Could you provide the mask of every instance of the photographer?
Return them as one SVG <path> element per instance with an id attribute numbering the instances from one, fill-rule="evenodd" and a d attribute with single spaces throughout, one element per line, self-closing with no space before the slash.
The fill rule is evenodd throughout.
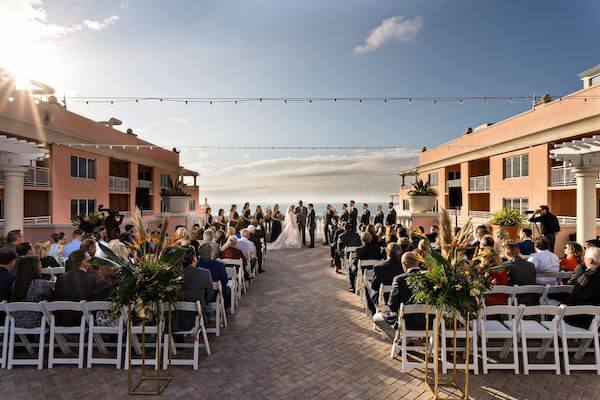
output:
<path id="1" fill-rule="evenodd" d="M 560 232 L 560 225 L 556 216 L 550 212 L 550 208 L 546 205 L 542 205 L 536 210 L 534 212 L 532 216 L 529 220 L 529 222 L 540 223 L 541 230 L 541 234 L 548 240 L 549 246 L 550 251 L 554 252 L 555 239 L 556 233 Z"/>
<path id="2" fill-rule="evenodd" d="M 118 239 L 120 234 L 120 226 L 123 220 L 123 215 L 118 212 L 119 211 L 114 211 L 109 208 L 104 208 L 103 205 L 99 205 L 98 210 L 99 213 L 108 213 L 108 215 L 104 217 L 104 226 L 106 229 L 109 241 L 114 239 Z"/>

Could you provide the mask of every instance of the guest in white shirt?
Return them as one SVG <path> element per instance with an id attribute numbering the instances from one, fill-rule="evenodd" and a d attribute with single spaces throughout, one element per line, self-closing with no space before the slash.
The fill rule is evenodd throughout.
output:
<path id="1" fill-rule="evenodd" d="M 240 233 L 242 237 L 239 239 L 236 247 L 241 250 L 244 254 L 249 263 L 256 258 L 256 248 L 254 243 L 249 239 L 250 233 L 248 229 L 242 229 Z"/>
<path id="2" fill-rule="evenodd" d="M 92 236 L 97 243 L 101 243 L 103 246 L 108 247 L 108 241 L 107 231 L 104 226 L 99 226 L 94 229 Z M 106 258 L 106 255 L 99 245 L 96 246 L 95 257 L 98 258 Z"/>
<path id="3" fill-rule="evenodd" d="M 549 241 L 543 236 L 536 240 L 535 244 L 536 252 L 531 254 L 527 259 L 527 261 L 532 263 L 536 268 L 537 275 L 536 279 L 536 283 L 540 285 L 556 285 L 556 278 L 548 277 L 540 277 L 539 274 L 550 273 L 557 273 L 560 269 L 560 260 L 556 255 L 549 250 Z"/>

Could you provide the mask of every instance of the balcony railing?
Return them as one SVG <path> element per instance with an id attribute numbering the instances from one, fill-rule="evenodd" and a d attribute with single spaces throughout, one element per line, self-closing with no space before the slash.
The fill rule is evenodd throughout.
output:
<path id="1" fill-rule="evenodd" d="M 124 192 L 129 192 L 129 178 L 113 176 L 109 176 L 109 191 Z"/>
<path id="2" fill-rule="evenodd" d="M 468 212 L 468 215 L 471 217 L 487 219 L 489 219 L 491 214 L 489 211 L 482 211 L 472 210 Z"/>
<path id="3" fill-rule="evenodd" d="M 49 186 L 49 178 L 50 174 L 49 172 L 49 168 L 45 167 L 28 167 L 24 177 L 24 185 L 30 186 L 47 187 Z M 3 172 L 0 172 L 0 183 L 4 185 L 5 178 Z"/>
<path id="4" fill-rule="evenodd" d="M 36 217 L 24 217 L 23 220 L 23 225 L 28 225 L 51 224 L 51 216 L 38 216 Z M 0 219 L 0 225 L 4 225 L 5 220 L 4 219 Z"/>
<path id="5" fill-rule="evenodd" d="M 141 210 L 141 214 L 144 215 L 152 215 L 154 214 L 154 210 L 150 209 L 143 209 L 145 210 Z"/>
<path id="6" fill-rule="evenodd" d="M 460 187 L 461 185 L 461 179 L 454 179 L 452 180 L 448 180 L 446 183 L 446 189 L 448 189 L 451 187 Z"/>
<path id="7" fill-rule="evenodd" d="M 576 186 L 576 179 L 575 174 L 572 167 L 555 166 L 551 170 L 551 186 Z M 596 178 L 596 184 L 600 183 L 600 173 Z"/>
<path id="8" fill-rule="evenodd" d="M 472 191 L 489 191 L 490 189 L 490 177 L 489 175 L 486 175 L 482 176 L 470 177 L 469 184 L 469 190 Z"/>
<path id="9" fill-rule="evenodd" d="M 137 187 L 144 188 L 148 188 L 151 195 L 153 192 L 153 181 L 143 180 L 138 180 Z"/>

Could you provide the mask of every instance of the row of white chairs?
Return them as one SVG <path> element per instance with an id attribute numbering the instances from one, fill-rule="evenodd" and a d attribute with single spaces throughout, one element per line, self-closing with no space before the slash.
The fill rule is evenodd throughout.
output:
<path id="1" fill-rule="evenodd" d="M 567 375 L 576 370 L 590 370 L 600 374 L 600 349 L 598 332 L 600 316 L 600 306 L 528 306 L 497 305 L 485 307 L 477 320 L 469 322 L 471 347 L 466 350 L 464 344 L 457 349 L 472 358 L 469 367 L 475 374 L 479 373 L 479 356 L 482 360 L 483 373 L 487 374 L 490 369 L 512 369 L 516 375 L 520 372 L 519 348 L 522 355 L 522 365 L 525 375 L 534 370 L 553 370 L 557 374 L 561 373 L 560 354 L 562 350 L 562 362 L 564 370 Z M 402 304 L 398 313 L 399 328 L 396 332 L 391 351 L 391 358 L 401 355 L 402 371 L 406 372 L 409 368 L 422 368 L 422 362 L 409 361 L 411 351 L 424 351 L 426 344 L 432 357 L 441 357 L 442 372 L 446 373 L 453 365 L 452 360 L 448 360 L 448 352 L 452 350 L 452 343 L 454 336 L 452 322 L 441 319 L 440 327 L 441 354 L 432 354 L 431 337 L 433 333 L 433 326 L 428 330 L 407 330 L 406 317 L 412 314 L 424 314 L 427 310 L 427 306 Z M 592 322 L 587 330 L 570 324 L 565 318 L 570 316 L 589 316 Z M 460 317 L 456 337 L 464 342 L 466 335 L 466 321 Z M 430 338 L 429 344 L 424 342 L 422 346 L 409 346 L 408 339 L 421 339 Z M 580 362 L 587 352 L 593 352 L 593 363 Z M 529 353 L 536 351 L 538 363 L 531 363 Z M 551 351 L 553 355 L 551 363 L 543 362 L 546 354 Z M 502 340 L 502 345 L 490 346 L 489 340 Z M 492 352 L 499 352 L 499 359 L 493 359 L 488 355 Z M 539 345 L 535 347 L 530 346 L 528 340 L 537 340 Z M 504 361 L 512 349 L 512 363 Z M 465 368 L 465 360 L 456 367 Z M 571 357 L 579 362 L 573 364 Z"/>
<path id="2" fill-rule="evenodd" d="M 507 305 L 519 306 L 519 296 L 528 295 L 532 295 L 537 296 L 539 305 L 552 305 L 557 306 L 562 303 L 556 299 L 552 299 L 553 296 L 560 295 L 569 295 L 573 289 L 573 285 L 521 285 L 523 286 L 516 285 L 512 286 L 502 285 L 497 285 L 485 293 L 486 295 L 499 294 L 507 295 Z"/>

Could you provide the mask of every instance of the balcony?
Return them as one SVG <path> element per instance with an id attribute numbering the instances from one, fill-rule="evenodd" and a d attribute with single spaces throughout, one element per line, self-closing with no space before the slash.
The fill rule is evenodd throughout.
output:
<path id="1" fill-rule="evenodd" d="M 24 177 L 24 185 L 28 186 L 45 187 L 49 187 L 49 178 L 50 174 L 49 172 L 49 168 L 45 167 L 28 167 Z M 4 173 L 0 171 L 0 184 L 4 184 Z"/>
<path id="2" fill-rule="evenodd" d="M 143 209 L 142 211 L 141 209 L 141 214 L 144 215 L 152 215 L 154 214 L 154 210 L 150 209 Z"/>
<path id="3" fill-rule="evenodd" d="M 489 211 L 481 211 L 473 210 L 468 212 L 468 215 L 471 217 L 485 219 L 489 219 L 491 214 Z"/>
<path id="4" fill-rule="evenodd" d="M 129 192 L 129 178 L 113 176 L 109 176 L 109 191 L 120 192 Z"/>
<path id="5" fill-rule="evenodd" d="M 575 174 L 573 171 L 573 167 L 556 166 L 551 168 L 551 186 L 576 186 L 576 179 Z M 600 185 L 600 173 L 596 178 L 596 183 Z"/>
<path id="6" fill-rule="evenodd" d="M 460 187 L 461 185 L 461 179 L 454 179 L 452 180 L 448 180 L 446 183 L 446 190 L 447 190 L 451 187 Z"/>
<path id="7" fill-rule="evenodd" d="M 142 188 L 148 188 L 150 194 L 153 194 L 153 181 L 143 180 L 138 180 L 137 187 Z"/>
<path id="8" fill-rule="evenodd" d="M 51 224 L 51 216 L 38 216 L 36 217 L 24 217 L 23 220 L 23 224 L 26 225 L 34 225 L 47 224 Z M 0 219 L 0 226 L 5 224 L 4 223 L 4 219 Z"/>
<path id="9" fill-rule="evenodd" d="M 490 177 L 489 175 L 486 175 L 482 176 L 470 177 L 469 182 L 469 190 L 472 191 L 489 191 L 490 189 Z"/>

